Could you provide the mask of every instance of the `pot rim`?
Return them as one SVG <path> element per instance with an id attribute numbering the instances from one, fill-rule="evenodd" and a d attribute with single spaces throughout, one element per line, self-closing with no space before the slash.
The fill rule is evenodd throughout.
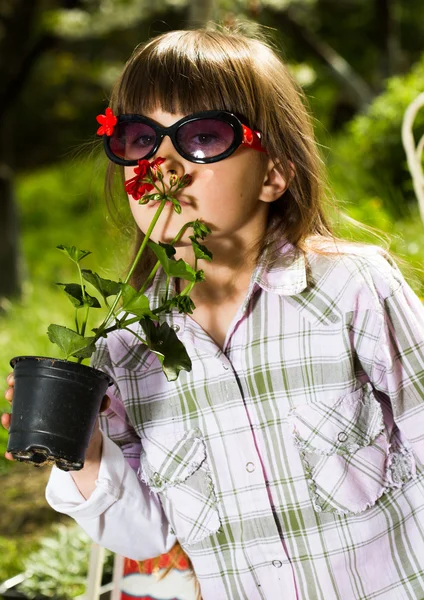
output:
<path id="1" fill-rule="evenodd" d="M 101 370 L 88 365 L 84 365 L 73 361 L 52 357 L 32 355 L 20 355 L 12 358 L 9 363 L 13 369 L 17 363 L 26 360 L 31 360 L 36 361 L 39 363 L 43 361 L 48 361 L 51 365 L 45 365 L 53 367 L 55 363 L 59 363 L 59 367 L 65 370 L 67 366 L 71 367 L 70 371 L 77 371 L 81 368 L 84 369 L 88 369 L 95 375 L 100 378 L 105 379 L 105 378 L 109 381 L 108 387 L 113 384 L 113 379 L 108 374 Z"/>

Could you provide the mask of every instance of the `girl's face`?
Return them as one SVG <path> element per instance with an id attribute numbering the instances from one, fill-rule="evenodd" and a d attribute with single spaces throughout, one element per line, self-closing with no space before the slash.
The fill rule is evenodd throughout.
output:
<path id="1" fill-rule="evenodd" d="M 192 176 L 192 183 L 181 191 L 178 197 L 181 203 L 182 211 L 180 215 L 174 212 L 171 205 L 166 205 L 151 236 L 154 241 L 170 242 L 186 222 L 200 218 L 211 228 L 212 232 L 207 241 L 209 246 L 214 242 L 230 240 L 243 246 L 256 242 L 264 235 L 270 199 L 264 189 L 270 164 L 267 155 L 241 145 L 229 158 L 210 164 L 198 164 L 185 160 L 175 148 L 167 135 L 163 140 L 156 154 L 150 160 L 163 156 L 165 160 L 161 167 L 166 185 L 174 172 L 179 177 L 188 174 Z M 147 229 L 159 204 L 151 202 L 142 206 L 129 195 L 131 211 L 138 226 L 144 233 Z M 145 115 L 162 126 L 167 127 L 187 115 L 181 114 L 172 114 L 158 109 Z M 125 167 L 125 180 L 134 176 L 134 167 Z M 181 248 L 190 244 L 188 237 L 191 233 L 190 229 L 180 243 Z"/>

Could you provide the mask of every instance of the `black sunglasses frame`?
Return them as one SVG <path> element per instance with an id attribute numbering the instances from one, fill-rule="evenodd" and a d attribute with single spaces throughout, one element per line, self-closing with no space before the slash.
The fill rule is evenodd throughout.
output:
<path id="1" fill-rule="evenodd" d="M 139 160 L 145 160 L 151 158 L 157 151 L 164 137 L 169 136 L 177 152 L 185 159 L 191 162 L 199 164 L 208 164 L 220 161 L 228 157 L 242 144 L 243 138 L 243 128 L 242 123 L 236 115 L 230 112 L 219 110 L 197 112 L 184 117 L 169 127 L 165 128 L 158 125 L 153 121 L 141 115 L 133 114 L 123 114 L 118 116 L 117 126 L 121 123 L 131 122 L 148 124 L 155 132 L 156 140 L 154 145 L 149 153 L 137 160 L 127 160 L 120 158 L 113 153 L 110 147 L 111 136 L 103 135 L 104 147 L 106 154 L 111 161 L 122 166 L 136 166 Z M 191 155 L 184 152 L 180 147 L 177 140 L 177 133 L 178 129 L 187 123 L 207 118 L 220 120 L 228 124 L 232 127 L 234 134 L 234 138 L 232 143 L 226 151 L 214 157 L 200 158 L 196 158 Z"/>

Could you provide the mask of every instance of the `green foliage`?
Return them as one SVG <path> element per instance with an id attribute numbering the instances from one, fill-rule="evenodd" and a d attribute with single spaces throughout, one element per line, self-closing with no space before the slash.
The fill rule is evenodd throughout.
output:
<path id="1" fill-rule="evenodd" d="M 333 149 L 334 154 L 339 164 L 343 164 L 344 173 L 350 171 L 350 179 L 360 179 L 362 188 L 368 196 L 382 198 L 385 210 L 393 218 L 408 217 L 408 202 L 415 202 L 410 173 L 407 168 L 405 152 L 402 145 L 401 134 L 402 121 L 406 108 L 424 90 L 424 54 L 421 59 L 408 74 L 390 78 L 387 82 L 386 90 L 376 98 L 365 114 L 356 116 L 347 127 L 345 135 L 339 137 Z M 415 122 L 417 139 L 424 135 L 424 111 L 420 111 Z"/>
<path id="2" fill-rule="evenodd" d="M 24 569 L 27 579 L 18 587 L 30 598 L 35 598 L 38 594 L 57 600 L 68 600 L 84 593 L 89 561 L 89 555 L 91 542 L 86 533 L 78 526 L 66 526 L 60 524 L 53 528 L 52 534 L 40 540 L 40 547 L 26 558 L 24 562 Z M 112 554 L 107 550 L 106 557 L 107 562 L 106 569 L 110 574 L 112 567 Z"/>
<path id="3" fill-rule="evenodd" d="M 131 314 L 141 317 L 148 317 L 155 320 L 157 319 L 156 315 L 150 309 L 149 299 L 144 294 L 140 293 L 128 283 L 122 283 L 122 295 L 123 303 L 122 310 Z"/>
<path id="4" fill-rule="evenodd" d="M 23 571 L 24 566 L 22 554 L 21 555 L 19 544 L 17 540 L 0 536 L 0 582 L 2 582 L 9 578 Z"/>
<path id="5" fill-rule="evenodd" d="M 94 273 L 90 270 L 83 269 L 82 274 L 83 278 L 93 286 L 102 296 L 105 300 L 110 296 L 119 294 L 119 283 L 109 280 L 102 278 L 96 273 Z"/>
<path id="6" fill-rule="evenodd" d="M 148 245 L 152 251 L 153 251 L 160 262 L 165 273 L 169 276 L 177 277 L 186 279 L 188 281 L 195 281 L 196 277 L 196 273 L 193 268 L 184 261 L 182 259 L 176 260 L 168 255 L 167 245 L 158 244 L 150 240 Z"/>
<path id="7" fill-rule="evenodd" d="M 88 358 L 95 351 L 94 336 L 90 338 L 85 337 L 70 329 L 56 324 L 50 324 L 48 328 L 48 336 L 51 342 L 58 345 L 62 351 L 66 359 L 68 359 L 73 356 L 82 356 Z"/>
<path id="8" fill-rule="evenodd" d="M 174 330 L 165 322 L 158 326 L 148 319 L 142 319 L 140 323 L 146 335 L 146 344 L 151 351 L 158 357 L 168 381 L 172 381 L 177 379 L 180 371 L 183 370 L 190 371 L 192 364 L 183 344 L 178 338 Z"/>

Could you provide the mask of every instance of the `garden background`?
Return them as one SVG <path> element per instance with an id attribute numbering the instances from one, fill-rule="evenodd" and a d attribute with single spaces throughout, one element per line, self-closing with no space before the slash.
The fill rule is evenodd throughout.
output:
<path id="1" fill-rule="evenodd" d="M 169 30 L 201 25 L 210 20 L 229 23 L 241 18 L 249 29 L 258 23 L 266 27 L 265 32 L 277 44 L 308 97 L 315 120 L 316 132 L 328 170 L 332 200 L 329 207 L 337 232 L 355 239 L 361 238 L 386 246 L 401 259 L 401 267 L 419 296 L 424 297 L 424 233 L 401 140 L 401 125 L 406 106 L 424 90 L 424 2 L 418 0 L 181 0 L 0 0 L 0 380 L 5 382 L 11 357 L 21 354 L 56 355 L 45 333 L 50 322 L 63 323 L 72 315 L 67 298 L 54 282 L 74 281 L 73 264 L 55 248 L 58 244 L 73 245 L 94 252 L 84 263 L 105 278 L 119 277 L 125 269 L 131 238 L 124 208 L 116 227 L 104 204 L 103 184 L 106 162 L 96 135 L 96 115 L 105 111 L 111 86 L 134 47 L 150 37 Z M 28 567 L 42 536 L 51 535 L 53 523 L 69 521 L 50 510 L 43 497 L 48 471 L 6 461 L 3 457 L 8 433 L 0 430 L 0 582 Z M 416 140 L 424 134 L 424 109 L 416 120 Z M 354 219 L 375 230 L 353 228 Z M 83 590 L 70 584 L 67 591 L 71 596 Z M 70 560 L 62 550 L 65 572 Z M 0 398 L 1 413 L 9 406 Z"/>

